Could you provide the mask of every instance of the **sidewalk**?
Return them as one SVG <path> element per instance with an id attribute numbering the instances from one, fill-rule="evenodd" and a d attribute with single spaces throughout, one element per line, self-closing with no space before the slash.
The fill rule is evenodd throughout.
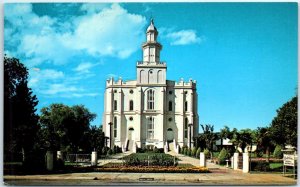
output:
<path id="1" fill-rule="evenodd" d="M 120 183 L 145 184 L 145 183 L 152 184 L 191 184 L 195 185 L 199 184 L 204 185 L 248 185 L 296 185 L 296 180 L 289 178 L 283 176 L 279 174 L 264 174 L 220 173 L 205 173 L 201 174 L 185 173 L 115 173 L 109 172 L 105 173 L 99 172 L 94 172 L 92 173 L 81 173 L 63 174 L 41 175 L 13 176 L 4 176 L 4 180 L 7 184 L 12 185 L 36 185 L 40 184 L 47 185 L 53 184 L 58 185 L 95 185 Z"/>

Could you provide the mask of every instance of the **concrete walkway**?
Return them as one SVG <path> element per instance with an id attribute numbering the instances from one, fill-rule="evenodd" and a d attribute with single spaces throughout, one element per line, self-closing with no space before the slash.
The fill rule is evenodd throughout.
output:
<path id="1" fill-rule="evenodd" d="M 104 165 L 108 163 L 122 163 L 122 160 L 119 159 L 122 158 L 131 154 L 133 153 L 131 152 L 127 151 L 129 152 L 114 154 L 116 155 L 111 155 L 110 158 L 98 159 L 98 164 L 96 165 L 100 166 Z"/>
<path id="2" fill-rule="evenodd" d="M 159 184 L 164 185 L 164 184 L 183 185 L 273 185 L 271 186 L 280 185 L 294 185 L 298 182 L 292 178 L 284 177 L 280 174 L 258 174 L 214 173 L 204 173 L 200 174 L 188 173 L 133 173 L 93 172 L 91 173 L 80 173 L 62 174 L 40 175 L 12 176 L 4 176 L 4 183 L 11 185 L 85 185 L 126 185 L 130 184 L 135 185 L 155 185 Z"/>

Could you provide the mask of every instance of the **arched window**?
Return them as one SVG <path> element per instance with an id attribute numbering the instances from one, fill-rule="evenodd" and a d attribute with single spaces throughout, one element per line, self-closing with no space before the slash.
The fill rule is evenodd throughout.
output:
<path id="1" fill-rule="evenodd" d="M 173 106 L 172 105 L 172 101 L 169 101 L 168 110 L 171 111 L 172 111 Z"/>
<path id="2" fill-rule="evenodd" d="M 117 100 L 114 100 L 114 110 L 117 110 Z"/>
<path id="3" fill-rule="evenodd" d="M 185 118 L 184 129 L 184 138 L 188 138 L 188 118 Z"/>
<path id="4" fill-rule="evenodd" d="M 189 102 L 185 101 L 185 111 L 189 110 L 188 109 L 188 103 Z"/>
<path id="5" fill-rule="evenodd" d="M 134 110 L 133 107 L 134 109 L 133 100 L 130 100 L 129 105 L 129 110 L 132 111 Z"/>
<path id="6" fill-rule="evenodd" d="M 147 139 L 153 139 L 154 137 L 154 118 L 153 117 L 149 117 L 148 119 L 147 128 Z"/>
<path id="7" fill-rule="evenodd" d="M 113 123 L 114 127 L 114 138 L 118 137 L 117 136 L 117 117 L 114 117 L 114 125 Z"/>
<path id="8" fill-rule="evenodd" d="M 147 109 L 150 110 L 154 110 L 154 92 L 155 94 L 154 90 L 151 89 L 147 91 Z"/>

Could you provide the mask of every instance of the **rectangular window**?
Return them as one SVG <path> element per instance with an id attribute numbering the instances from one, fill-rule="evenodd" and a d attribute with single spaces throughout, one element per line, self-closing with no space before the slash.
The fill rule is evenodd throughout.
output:
<path id="1" fill-rule="evenodd" d="M 148 117 L 147 132 L 147 139 L 153 139 L 154 137 L 154 118 L 150 117 L 149 119 Z"/>
<path id="2" fill-rule="evenodd" d="M 188 108 L 188 104 L 186 100 L 185 102 L 185 110 L 186 112 Z"/>
<path id="3" fill-rule="evenodd" d="M 117 100 L 114 100 L 114 110 L 117 110 Z"/>
<path id="4" fill-rule="evenodd" d="M 184 138 L 188 138 L 188 118 L 185 118 L 184 131 Z"/>
<path id="5" fill-rule="evenodd" d="M 117 117 L 114 117 L 114 125 L 113 123 L 114 131 L 114 138 L 118 137 L 117 136 Z"/>
<path id="6" fill-rule="evenodd" d="M 154 110 L 154 90 L 148 90 L 147 95 L 147 109 L 150 110 Z"/>
<path id="7" fill-rule="evenodd" d="M 129 110 L 132 111 L 133 111 L 133 101 L 131 99 L 130 104 Z"/>
<path id="8" fill-rule="evenodd" d="M 172 101 L 169 101 L 169 111 L 172 111 L 172 107 L 173 109 L 172 105 Z"/>

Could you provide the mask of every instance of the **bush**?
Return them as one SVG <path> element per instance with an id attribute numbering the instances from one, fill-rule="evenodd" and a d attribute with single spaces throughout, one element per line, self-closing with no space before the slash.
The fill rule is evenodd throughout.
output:
<path id="1" fill-rule="evenodd" d="M 110 149 L 107 151 L 107 155 L 112 155 L 113 153 L 112 149 Z"/>
<path id="2" fill-rule="evenodd" d="M 189 147 L 187 150 L 187 155 L 190 156 L 191 156 L 191 149 Z"/>
<path id="3" fill-rule="evenodd" d="M 191 152 L 191 156 L 194 157 L 196 157 L 196 151 L 197 151 L 196 147 L 193 147 Z"/>
<path id="4" fill-rule="evenodd" d="M 281 150 L 283 148 L 279 145 L 277 145 L 273 153 L 273 156 L 276 158 L 283 158 L 283 154 Z"/>
<path id="5" fill-rule="evenodd" d="M 210 158 L 210 151 L 206 148 L 205 147 L 204 152 L 205 158 Z"/>
<path id="6" fill-rule="evenodd" d="M 265 171 L 270 171 L 270 167 L 269 163 L 268 163 L 264 161 L 261 161 L 257 162 L 251 162 L 251 170 L 254 171 L 262 171 L 267 172 Z"/>
<path id="7" fill-rule="evenodd" d="M 226 163 L 226 159 L 228 159 L 229 155 L 229 154 L 227 150 L 228 149 L 223 148 L 219 154 L 218 156 L 219 164 L 225 164 Z"/>
<path id="8" fill-rule="evenodd" d="M 201 148 L 199 147 L 196 152 L 196 158 L 200 158 L 200 156 Z"/>
<path id="9" fill-rule="evenodd" d="M 183 151 L 183 154 L 186 155 L 187 155 L 188 148 L 187 150 L 186 146 Z"/>

